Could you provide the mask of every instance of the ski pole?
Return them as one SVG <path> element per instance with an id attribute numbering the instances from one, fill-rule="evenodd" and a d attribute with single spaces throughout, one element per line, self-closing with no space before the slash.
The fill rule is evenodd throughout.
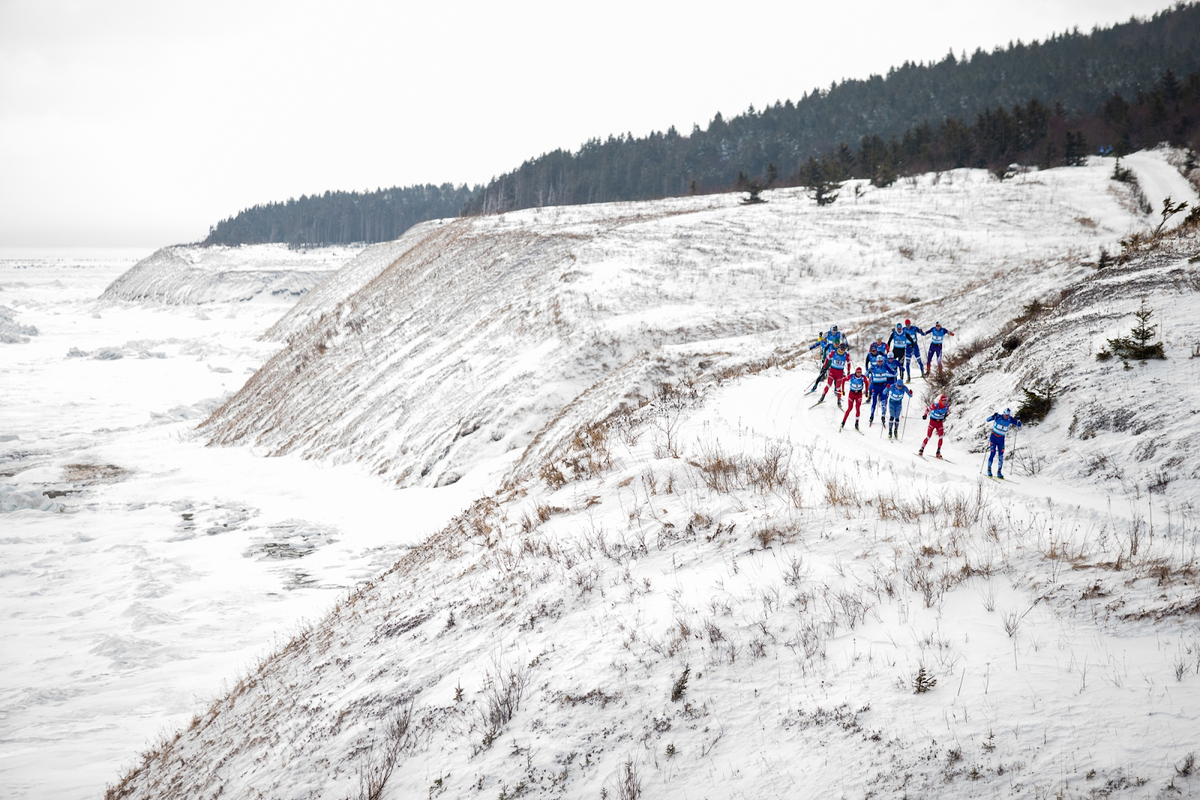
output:
<path id="1" fill-rule="evenodd" d="M 904 433 L 906 429 L 907 416 L 911 405 L 910 398 L 904 398 L 905 406 L 904 411 L 901 431 L 899 439 L 902 443 L 904 437 Z"/>
<path id="2" fill-rule="evenodd" d="M 981 462 L 980 472 L 981 476 L 984 472 L 984 471 L 987 464 L 990 447 L 990 436 L 988 446 L 984 448 L 983 455 Z"/>

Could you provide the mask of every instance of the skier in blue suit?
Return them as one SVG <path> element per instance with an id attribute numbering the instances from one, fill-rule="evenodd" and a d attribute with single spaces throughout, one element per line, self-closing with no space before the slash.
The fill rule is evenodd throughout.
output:
<path id="1" fill-rule="evenodd" d="M 905 395 L 912 396 L 913 392 L 904 383 L 899 376 L 890 386 L 888 392 L 888 429 L 889 439 L 899 438 L 899 422 Z"/>
<path id="2" fill-rule="evenodd" d="M 942 352 L 944 340 L 946 336 L 954 336 L 955 334 L 942 326 L 940 322 L 935 322 L 934 326 L 924 334 L 931 336 L 931 342 L 928 350 L 927 359 L 928 366 L 932 369 L 934 356 L 936 355 L 938 362 L 938 369 L 941 370 L 942 364 Z"/>
<path id="3" fill-rule="evenodd" d="M 846 338 L 839 330 L 837 325 L 832 325 L 829 331 L 819 334 L 817 342 L 808 348 L 810 351 L 819 347 L 821 348 L 822 367 L 815 382 L 809 391 L 810 394 L 816 392 L 821 383 L 825 381 L 829 366 L 828 356 L 841 344 L 846 343 Z"/>
<path id="4" fill-rule="evenodd" d="M 887 389 L 891 374 L 886 364 L 883 356 L 877 356 L 874 362 L 869 368 L 869 396 L 871 403 L 869 413 L 869 427 L 873 425 L 873 421 L 877 404 L 880 409 L 881 420 L 886 419 L 886 399 Z"/>
<path id="5" fill-rule="evenodd" d="M 992 465 L 994 457 L 999 454 L 999 461 L 996 477 L 1003 480 L 1003 466 L 1005 442 L 1005 438 L 1010 427 L 1014 426 L 1018 428 L 1022 427 L 1021 421 L 1017 418 L 1012 416 L 1010 409 L 1006 409 L 1002 412 L 997 412 L 988 417 L 986 421 L 993 424 L 992 430 L 989 441 L 989 454 L 987 464 L 987 476 L 992 477 Z"/>
<path id="6" fill-rule="evenodd" d="M 892 357 L 899 361 L 903 361 L 909 344 L 907 336 L 904 331 L 904 327 L 902 323 L 897 322 L 888 339 L 886 344 L 892 349 Z"/>
<path id="7" fill-rule="evenodd" d="M 905 369 L 908 380 L 911 380 L 911 359 L 915 357 L 919 366 L 921 378 L 926 375 L 917 337 L 928 334 L 907 318 L 902 331 L 908 343 L 905 354 Z"/>

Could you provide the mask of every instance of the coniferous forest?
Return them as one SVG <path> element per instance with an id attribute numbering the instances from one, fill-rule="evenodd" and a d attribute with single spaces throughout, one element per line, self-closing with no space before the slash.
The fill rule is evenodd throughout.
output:
<path id="1" fill-rule="evenodd" d="M 1010 163 L 1045 166 L 1078 163 L 1087 155 L 1109 147 L 1119 154 L 1164 141 L 1192 146 L 1200 129 L 1200 4 L 1180 5 L 1151 17 L 1085 33 L 1074 31 L 986 52 L 947 56 L 937 63 L 906 63 L 881 76 L 845 81 L 760 110 L 751 109 L 727 120 L 718 113 L 708 125 L 683 135 L 673 128 L 641 137 L 626 135 L 590 140 L 576 151 L 557 150 L 533 159 L 479 187 L 419 186 L 364 192 L 332 192 L 249 208 L 213 227 L 204 244 L 262 243 L 323 244 L 386 241 L 397 237 L 412 225 L 428 219 L 541 206 L 645 199 L 761 187 L 766 175 L 779 175 L 778 185 L 820 185 L 857 176 L 884 186 L 900 175 L 966 166 L 990 168 L 1001 175 Z"/>
<path id="2" fill-rule="evenodd" d="M 252 207 L 220 222 L 210 230 L 204 245 L 227 245 L 256 243 L 329 244 L 389 241 L 398 237 L 415 224 L 431 219 L 457 216 L 471 194 L 469 187 L 444 184 L 385 189 L 362 193 L 338 191 Z"/>

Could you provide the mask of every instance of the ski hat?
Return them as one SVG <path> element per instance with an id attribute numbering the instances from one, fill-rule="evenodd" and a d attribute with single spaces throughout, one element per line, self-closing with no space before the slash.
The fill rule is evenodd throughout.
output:
<path id="1" fill-rule="evenodd" d="M 876 358 L 875 363 L 878 365 L 882 365 L 884 362 L 883 356 L 876 356 Z"/>
<path id="2" fill-rule="evenodd" d="M 911 325 L 911 319 L 906 319 L 904 322 L 905 325 Z"/>
<path id="3" fill-rule="evenodd" d="M 831 327 L 831 331 L 833 332 L 837 332 L 838 330 L 838 326 L 836 325 L 832 325 Z"/>
<path id="4" fill-rule="evenodd" d="M 902 323 L 898 322 L 897 322 L 895 326 L 896 329 L 900 329 L 903 327 Z"/>
<path id="5" fill-rule="evenodd" d="M 1004 416 L 1010 416 L 1012 411 L 1008 408 L 1007 407 L 1004 411 Z"/>
<path id="6" fill-rule="evenodd" d="M 941 327 L 941 323 L 939 322 L 935 322 L 934 327 Z"/>
<path id="7" fill-rule="evenodd" d="M 861 374 L 863 370 L 862 371 L 862 367 L 857 367 L 855 370 L 855 374 Z"/>
<path id="8" fill-rule="evenodd" d="M 948 403 L 948 397 L 944 394 L 939 397 L 938 402 L 941 403 Z"/>

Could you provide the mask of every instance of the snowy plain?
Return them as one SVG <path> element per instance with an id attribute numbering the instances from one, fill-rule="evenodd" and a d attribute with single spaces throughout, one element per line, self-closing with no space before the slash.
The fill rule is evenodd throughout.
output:
<path id="1" fill-rule="evenodd" d="M 455 491 L 394 491 L 363 471 L 289 459 L 261 458 L 249 449 L 206 449 L 192 430 L 277 347 L 257 341 L 289 306 L 268 294 L 252 302 L 100 302 L 96 299 L 139 260 L 128 252 L 0 252 L 0 302 L 12 309 L 17 323 L 38 330 L 23 343 L 0 345 L 0 623 L 6 645 L 0 651 L 0 797 L 79 798 L 99 796 L 123 763 L 164 729 L 180 724 L 228 680 L 306 618 L 323 613 L 335 596 L 394 561 L 399 549 L 440 527 L 470 496 L 469 481 Z M 261 269 L 274 247 L 242 254 Z M 354 256 L 354 252 L 313 253 L 325 263 Z M 196 288 L 177 281 L 183 295 Z M 298 265 L 274 262 L 280 272 Z"/>
<path id="2" fill-rule="evenodd" d="M 392 765 L 382 797 L 754 797 L 777 796 L 1179 797 L 1200 793 L 1188 756 L 1200 748 L 1200 628 L 1196 625 L 1197 459 L 1176 448 L 1197 433 L 1186 405 L 1146 426 L 1128 424 L 1153 396 L 1180 400 L 1197 385 L 1191 349 L 1200 338 L 1194 235 L 1104 272 L 1092 266 L 1100 249 L 1151 225 L 1103 158 L 1086 167 L 996 178 L 967 169 L 854 192 L 819 212 L 799 190 L 772 191 L 758 208 L 726 196 L 539 211 L 423 225 L 395 243 L 369 248 L 289 311 L 264 303 L 172 308 L 92 304 L 84 290 L 58 311 L 88 330 L 11 369 L 28 390 L 19 421 L 21 463 L 3 482 L 30 505 L 56 487 L 89 524 L 72 528 L 47 511 L 26 507 L 4 517 L 6 593 L 18 599 L 3 625 L 47 653 L 36 677 L 26 662 L 2 665 L 25 689 L 4 700 L 5 780 L 23 796 L 95 796 L 109 782 L 112 797 L 364 797 Z M 1053 308 L 1013 329 L 1024 341 L 1010 356 L 991 346 L 962 370 L 944 463 L 915 457 L 920 408 L 910 405 L 903 443 L 838 431 L 833 403 L 810 409 L 814 365 L 805 348 L 816 330 L 837 321 L 860 343 L 906 316 L 955 329 L 952 349 L 1000 329 L 1036 298 Z M 1067 378 L 1058 409 L 1015 441 L 1007 485 L 980 477 L 981 419 L 1050 367 Z M 35 447 L 37 390 L 78 387 L 73 364 L 169 367 L 163 395 L 112 387 L 70 410 L 86 422 Z M 1144 367 L 1094 362 L 1103 340 L 1126 331 L 1140 295 L 1161 310 L 1169 361 Z M 1129 158 L 1147 194 L 1197 199 L 1160 151 Z M 89 778 L 68 785 L 29 758 L 56 748 L 87 756 Z M 45 337 L 55 314 L 32 296 L 10 305 Z M 120 332 L 145 328 L 184 340 L 179 356 L 148 334 L 145 360 Z M 68 482 L 66 466 L 114 464 L 132 474 Z M 114 744 L 163 731 L 144 758 Z M 313 553 L 299 560 L 269 557 L 283 548 Z M 937 683 L 913 693 L 919 668 Z M 68 576 L 62 564 L 79 547 L 84 555 Z M 192 428 L 235 391 L 198 433 Z M 95 358 L 114 346 L 125 359 Z"/>

